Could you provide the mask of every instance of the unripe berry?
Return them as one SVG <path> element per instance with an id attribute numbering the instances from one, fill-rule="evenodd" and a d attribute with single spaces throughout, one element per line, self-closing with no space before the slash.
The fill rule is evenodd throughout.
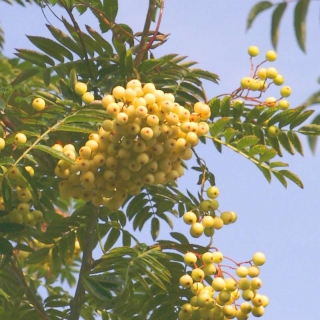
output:
<path id="1" fill-rule="evenodd" d="M 280 93 L 282 97 L 287 97 L 291 95 L 291 88 L 289 86 L 285 86 L 281 88 Z"/>
<path id="2" fill-rule="evenodd" d="M 265 255 L 261 252 L 256 252 L 253 256 L 252 260 L 253 262 L 256 266 L 260 266 L 264 264 L 266 260 L 266 259 Z"/>
<path id="3" fill-rule="evenodd" d="M 94 101 L 94 97 L 93 93 L 89 92 L 84 93 L 81 97 L 82 101 L 86 104 L 89 104 L 93 102 Z"/>
<path id="4" fill-rule="evenodd" d="M 248 54 L 252 57 L 254 57 L 258 55 L 259 53 L 259 48 L 256 46 L 250 46 L 248 49 Z"/>
<path id="5" fill-rule="evenodd" d="M 265 68 L 260 68 L 257 73 L 258 77 L 262 80 L 265 80 L 267 77 L 267 69 Z"/>
<path id="6" fill-rule="evenodd" d="M 277 69 L 273 67 L 269 67 L 266 72 L 267 78 L 272 79 L 274 79 L 278 74 L 278 73 Z"/>
<path id="7" fill-rule="evenodd" d="M 15 136 L 15 139 L 14 140 L 16 145 L 25 144 L 27 142 L 27 138 L 25 134 L 21 133 L 17 133 Z"/>
<path id="8" fill-rule="evenodd" d="M 243 278 L 247 276 L 248 274 L 248 268 L 244 266 L 240 266 L 236 269 L 236 273 L 239 277 Z"/>
<path id="9" fill-rule="evenodd" d="M 41 98 L 37 98 L 33 100 L 32 104 L 33 108 L 37 111 L 42 111 L 45 107 L 45 101 Z"/>
<path id="10" fill-rule="evenodd" d="M 288 101 L 284 99 L 280 100 L 278 103 L 278 107 L 282 110 L 286 110 L 288 109 L 290 105 L 289 101 Z"/>
<path id="11" fill-rule="evenodd" d="M 87 85 L 85 83 L 81 82 L 77 82 L 75 85 L 75 90 L 76 94 L 80 95 L 81 96 L 85 93 L 87 92 Z"/>
<path id="12" fill-rule="evenodd" d="M 272 138 L 274 138 L 278 136 L 279 136 L 280 132 L 281 132 L 279 128 L 275 126 L 270 126 L 268 129 L 268 136 Z"/>
<path id="13" fill-rule="evenodd" d="M 186 265 L 194 266 L 193 265 L 195 264 L 197 260 L 197 256 L 193 253 L 191 252 L 187 252 L 184 256 L 184 261 Z"/>
<path id="14" fill-rule="evenodd" d="M 112 95 L 115 97 L 113 98 L 120 99 L 124 96 L 125 90 L 122 86 L 119 86 L 115 87 L 112 91 Z"/>
<path id="15" fill-rule="evenodd" d="M 187 212 L 183 215 L 183 219 L 186 224 L 191 225 L 197 221 L 197 216 L 194 212 L 190 211 L 188 212 Z"/>
<path id="16" fill-rule="evenodd" d="M 219 189 L 215 186 L 210 186 L 207 190 L 207 196 L 212 199 L 214 199 L 218 197 L 219 193 Z"/>
<path id="17" fill-rule="evenodd" d="M 5 146 L 5 140 L 2 138 L 0 138 L 0 150 L 3 150 Z"/>
<path id="18" fill-rule="evenodd" d="M 204 226 L 200 223 L 197 222 L 193 224 L 192 225 L 190 229 L 190 232 L 191 236 L 197 238 L 201 236 L 204 230 Z"/>
<path id="19" fill-rule="evenodd" d="M 272 107 L 276 106 L 277 102 L 276 98 L 272 97 L 268 97 L 265 101 L 266 106 L 271 107 Z"/>
<path id="20" fill-rule="evenodd" d="M 282 75 L 278 74 L 273 80 L 274 84 L 277 85 L 282 85 L 284 82 L 284 77 Z"/>
<path id="21" fill-rule="evenodd" d="M 259 276 L 260 272 L 260 270 L 258 266 L 253 265 L 248 268 L 248 273 L 249 277 L 253 278 Z"/>
<path id="22" fill-rule="evenodd" d="M 272 61 L 271 62 L 276 60 L 277 59 L 277 55 L 275 51 L 271 50 L 267 51 L 266 56 L 266 58 L 268 61 Z"/>

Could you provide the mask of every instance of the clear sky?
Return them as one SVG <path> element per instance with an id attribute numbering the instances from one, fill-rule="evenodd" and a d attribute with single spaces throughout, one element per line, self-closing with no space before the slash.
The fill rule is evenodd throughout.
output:
<path id="1" fill-rule="evenodd" d="M 319 229 L 320 221 L 319 207 L 320 173 L 319 163 L 320 144 L 315 156 L 311 154 L 306 139 L 302 137 L 305 147 L 305 157 L 285 155 L 282 160 L 290 164 L 290 170 L 298 174 L 305 184 L 305 189 L 301 190 L 291 182 L 286 190 L 275 178 L 270 185 L 260 172 L 251 162 L 230 150 L 224 149 L 222 155 L 217 152 L 210 142 L 204 147 L 199 147 L 199 154 L 203 156 L 216 178 L 216 183 L 220 190 L 219 202 L 221 210 L 231 210 L 237 212 L 238 220 L 235 224 L 226 227 L 215 233 L 214 244 L 226 255 L 240 261 L 249 260 L 255 251 L 263 251 L 267 257 L 267 263 L 262 268 L 261 278 L 263 282 L 261 293 L 268 295 L 271 301 L 262 319 L 269 320 L 296 320 L 304 319 L 315 320 L 319 318 L 317 310 L 320 284 L 319 276 L 320 252 Z M 223 93 L 229 93 L 239 86 L 240 78 L 249 75 L 250 67 L 247 49 L 249 45 L 257 45 L 261 52 L 261 61 L 266 51 L 272 49 L 270 39 L 270 29 L 271 11 L 261 14 L 254 23 L 251 31 L 245 32 L 246 19 L 251 8 L 257 1 L 253 0 L 234 1 L 230 0 L 218 1 L 207 0 L 197 1 L 186 0 L 180 1 L 166 1 L 160 32 L 171 34 L 167 43 L 153 53 L 157 56 L 172 52 L 187 56 L 192 60 L 198 61 L 201 68 L 217 73 L 221 77 L 220 85 L 206 84 L 207 93 L 210 98 Z M 317 80 L 320 75 L 319 52 L 320 33 L 318 20 L 319 2 L 311 2 L 307 22 L 307 54 L 303 54 L 298 48 L 294 35 L 292 18 L 294 3 L 290 3 L 282 21 L 277 60 L 274 65 L 285 78 L 287 85 L 291 86 L 293 92 L 289 100 L 293 107 L 301 105 L 309 95 L 320 89 Z M 4 54 L 13 57 L 14 48 L 32 48 L 24 34 L 50 36 L 44 26 L 46 22 L 39 8 L 31 5 L 26 9 L 16 5 L 11 6 L 0 2 L 0 21 L 5 33 L 6 40 Z M 120 11 L 116 22 L 129 24 L 135 32 L 142 29 L 147 1 L 138 0 L 134 1 L 122 0 L 120 4 Z M 190 170 L 178 183 L 183 191 L 187 187 L 195 194 L 198 190 L 196 184 L 197 178 Z M 85 14 L 81 20 L 95 28 L 95 22 L 91 16 Z M 176 230 L 188 233 L 182 221 L 175 221 Z M 139 238 L 151 244 L 148 227 Z M 168 229 L 163 225 L 159 239 L 168 239 Z M 51 23 L 56 25 L 56 19 L 46 11 Z M 202 237 L 194 241 L 205 245 L 207 240 Z M 318 112 L 320 106 L 313 106 Z"/>

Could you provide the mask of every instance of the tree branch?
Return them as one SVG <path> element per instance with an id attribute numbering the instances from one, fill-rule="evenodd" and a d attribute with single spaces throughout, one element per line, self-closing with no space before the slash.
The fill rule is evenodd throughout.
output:
<path id="1" fill-rule="evenodd" d="M 84 303 L 85 299 L 85 289 L 82 283 L 81 278 L 85 275 L 89 273 L 92 268 L 93 264 L 92 252 L 95 246 L 95 234 L 97 226 L 98 220 L 98 216 L 99 210 L 91 205 L 88 204 L 88 214 L 86 230 L 85 237 L 85 245 L 84 243 L 82 262 L 80 270 L 78 282 L 75 295 L 70 304 L 70 315 L 69 320 L 78 320 L 80 316 L 81 309 Z"/>
<path id="2" fill-rule="evenodd" d="M 137 55 L 134 62 L 134 66 L 136 69 L 139 64 L 140 64 L 144 57 L 148 49 L 148 42 L 147 42 L 150 29 L 150 27 L 152 20 L 156 7 L 156 0 L 149 0 L 149 5 L 144 27 L 141 38 L 141 42 L 140 42 Z"/>

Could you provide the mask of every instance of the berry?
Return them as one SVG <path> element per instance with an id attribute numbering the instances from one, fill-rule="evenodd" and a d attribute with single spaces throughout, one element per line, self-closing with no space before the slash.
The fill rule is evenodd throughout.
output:
<path id="1" fill-rule="evenodd" d="M 268 129 L 268 136 L 272 138 L 274 138 L 278 136 L 279 136 L 280 132 L 281 132 L 279 128 L 275 126 L 270 126 Z"/>
<path id="2" fill-rule="evenodd" d="M 258 55 L 259 53 L 259 48 L 255 46 L 250 46 L 248 49 L 248 54 L 252 57 L 254 57 Z"/>
<path id="3" fill-rule="evenodd" d="M 266 260 L 266 258 L 264 254 L 260 252 L 256 252 L 253 256 L 252 260 L 253 262 L 256 266 L 260 266 L 264 264 Z"/>
<path id="4" fill-rule="evenodd" d="M 278 102 L 278 107 L 282 110 L 287 110 L 289 108 L 290 104 L 287 100 L 283 99 Z"/>
<path id="5" fill-rule="evenodd" d="M 182 276 L 181 275 L 179 282 L 182 287 L 186 288 L 190 288 L 192 286 L 193 282 L 193 280 L 191 276 L 187 274 Z"/>
<path id="6" fill-rule="evenodd" d="M 274 79 L 278 74 L 278 70 L 277 72 L 276 68 L 272 67 L 269 67 L 266 71 L 267 78 L 272 79 Z"/>
<path id="7" fill-rule="evenodd" d="M 3 150 L 5 146 L 5 140 L 2 138 L 0 138 L 0 150 Z"/>
<path id="8" fill-rule="evenodd" d="M 186 212 L 183 216 L 183 219 L 185 223 L 190 225 L 196 222 L 197 221 L 197 217 L 195 213 L 191 211 L 188 211 L 190 212 Z"/>
<path id="9" fill-rule="evenodd" d="M 291 95 L 291 88 L 289 86 L 285 86 L 281 88 L 280 93 L 282 97 L 287 97 Z"/>
<path id="10" fill-rule="evenodd" d="M 271 107 L 272 107 L 276 106 L 277 102 L 276 98 L 272 97 L 268 97 L 265 101 L 266 106 Z"/>
<path id="11" fill-rule="evenodd" d="M 210 199 L 214 199 L 218 197 L 219 193 L 219 189 L 215 186 L 212 186 L 208 188 L 207 191 L 207 195 Z"/>
<path id="12" fill-rule="evenodd" d="M 16 145 L 25 144 L 27 142 L 27 138 L 25 134 L 21 133 L 17 133 L 15 136 L 15 139 L 14 140 Z"/>
<path id="13" fill-rule="evenodd" d="M 45 101 L 41 98 L 37 98 L 33 100 L 32 104 L 33 108 L 37 111 L 42 111 L 45 107 Z"/>
<path id="14" fill-rule="evenodd" d="M 191 252 L 187 252 L 184 256 L 184 261 L 186 265 L 193 265 L 195 264 L 197 260 L 197 256 L 193 253 Z"/>
<path id="15" fill-rule="evenodd" d="M 202 281 L 204 277 L 204 273 L 202 269 L 198 268 L 194 268 L 196 269 L 193 269 L 191 274 L 192 278 L 196 281 Z M 254 280 L 253 278 L 252 282 Z"/>
<path id="16" fill-rule="evenodd" d="M 265 80 L 267 77 L 267 69 L 265 68 L 260 68 L 257 73 L 258 77 L 262 80 Z"/>
<path id="17" fill-rule="evenodd" d="M 191 236 L 197 238 L 201 236 L 204 230 L 204 226 L 200 223 L 197 222 L 193 224 L 192 225 L 190 229 L 190 232 Z"/>
<path id="18" fill-rule="evenodd" d="M 250 88 L 250 85 L 253 80 L 251 77 L 244 77 L 243 79 L 242 77 L 240 84 L 243 89 L 247 89 Z"/>
<path id="19" fill-rule="evenodd" d="M 274 84 L 277 85 L 282 85 L 284 82 L 284 77 L 282 75 L 278 74 L 273 80 Z"/>
<path id="20" fill-rule="evenodd" d="M 81 82 L 77 82 L 75 85 L 75 90 L 76 94 L 80 95 L 81 96 L 87 92 L 87 85 L 85 83 Z"/>
<path id="21" fill-rule="evenodd" d="M 266 56 L 266 58 L 268 61 L 272 61 L 271 62 L 276 60 L 277 59 L 277 55 L 275 51 L 271 50 L 267 51 Z"/>
<path id="22" fill-rule="evenodd" d="M 94 97 L 93 93 L 89 92 L 84 93 L 81 97 L 82 101 L 87 104 L 89 104 L 93 102 L 94 101 Z"/>

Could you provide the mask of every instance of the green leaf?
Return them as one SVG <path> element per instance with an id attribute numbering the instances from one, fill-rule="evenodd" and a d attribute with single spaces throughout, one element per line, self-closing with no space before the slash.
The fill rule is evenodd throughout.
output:
<path id="1" fill-rule="evenodd" d="M 303 146 L 300 140 L 300 139 L 296 133 L 292 131 L 288 131 L 287 135 L 289 139 L 296 151 L 302 155 L 304 155 L 303 152 Z"/>
<path id="2" fill-rule="evenodd" d="M 39 73 L 43 71 L 43 69 L 37 68 L 36 67 L 34 68 L 28 69 L 20 73 L 11 84 L 13 86 L 15 86 L 23 82 L 24 81 L 29 79 L 33 77 Z"/>
<path id="3" fill-rule="evenodd" d="M 188 238 L 184 235 L 180 233 L 176 232 L 171 232 L 170 234 L 173 238 L 177 240 L 182 244 L 189 244 L 189 242 Z"/>
<path id="4" fill-rule="evenodd" d="M 2 291 L 4 290 L 0 288 L 0 296 L 4 297 L 8 302 L 10 300 L 10 296 L 8 294 L 7 295 L 5 291 Z"/>
<path id="5" fill-rule="evenodd" d="M 272 171 L 272 172 L 274 175 L 286 189 L 287 186 L 287 182 L 283 175 L 280 173 L 276 171 Z"/>
<path id="6" fill-rule="evenodd" d="M 293 149 L 290 141 L 286 133 L 282 131 L 278 137 L 278 139 L 280 143 L 286 151 L 293 155 L 294 153 L 294 149 Z"/>
<path id="7" fill-rule="evenodd" d="M 283 162 L 278 161 L 276 162 L 272 162 L 269 166 L 271 167 L 269 168 L 282 167 L 288 167 L 288 164 L 287 163 L 283 163 Z"/>
<path id="8" fill-rule="evenodd" d="M 14 163 L 14 159 L 10 157 L 2 157 L 4 158 L 0 158 L 0 165 L 5 165 L 12 164 Z"/>
<path id="9" fill-rule="evenodd" d="M 47 54 L 51 57 L 61 62 L 62 64 L 64 61 L 64 56 L 68 58 L 68 59 L 72 61 L 73 57 L 72 53 L 63 46 L 56 42 L 50 39 L 44 37 L 34 36 L 27 36 L 28 38 L 34 45 Z"/>
<path id="10" fill-rule="evenodd" d="M 83 51 L 82 50 L 75 41 L 74 41 L 66 34 L 57 28 L 54 27 L 50 25 L 46 25 L 49 30 L 51 33 L 55 38 L 58 41 L 67 48 L 76 53 L 79 57 L 83 59 L 84 57 Z"/>
<path id="11" fill-rule="evenodd" d="M 125 61 L 125 68 L 126 74 L 131 76 L 133 73 L 134 66 L 133 65 L 133 59 L 131 50 L 128 50 L 126 54 Z"/>
<path id="12" fill-rule="evenodd" d="M 22 225 L 18 223 L 6 222 L 1 222 L 0 225 L 0 232 L 5 233 L 9 233 L 22 231 L 22 230 L 26 228 Z"/>
<path id="13" fill-rule="evenodd" d="M 158 59 L 151 59 L 145 60 L 140 63 L 138 67 L 138 71 L 142 73 L 143 72 L 147 72 L 163 64 L 163 60 L 160 58 Z"/>
<path id="14" fill-rule="evenodd" d="M 86 290 L 100 300 L 107 300 L 112 299 L 112 296 L 109 290 L 105 288 L 102 284 L 94 280 L 90 278 L 92 277 L 82 276 L 81 281 L 83 284 Z"/>
<path id="15" fill-rule="evenodd" d="M 272 16 L 271 35 L 272 43 L 274 48 L 277 48 L 278 39 L 279 35 L 279 25 L 284 12 L 287 6 L 287 3 L 284 2 L 279 4 L 274 11 Z"/>
<path id="16" fill-rule="evenodd" d="M 310 0 L 301 0 L 299 1 L 298 1 L 295 7 L 294 14 L 294 25 L 296 38 L 300 47 L 303 52 L 305 52 L 305 46 L 306 26 L 306 17 Z"/>
<path id="17" fill-rule="evenodd" d="M 247 22 L 247 30 L 251 27 L 253 22 L 258 15 L 259 14 L 264 11 L 272 7 L 273 6 L 272 2 L 268 1 L 262 1 L 254 5 L 251 10 L 248 17 Z"/>
<path id="18" fill-rule="evenodd" d="M 224 132 L 223 134 L 225 138 L 226 143 L 229 143 L 238 133 L 239 135 L 239 131 L 238 131 L 233 128 L 227 128 Z"/>
<path id="19" fill-rule="evenodd" d="M 160 227 L 160 223 L 158 218 L 157 217 L 153 217 L 151 221 L 151 231 L 152 239 L 155 241 L 157 238 L 159 234 Z"/>
<path id="20" fill-rule="evenodd" d="M 248 153 L 250 157 L 252 157 L 258 154 L 260 154 L 270 149 L 264 145 L 259 144 L 257 145 L 256 145 L 251 148 L 250 147 L 249 153 Z"/>
<path id="21" fill-rule="evenodd" d="M 270 119 L 279 109 L 278 107 L 271 107 L 269 108 L 259 116 L 257 120 L 257 124 L 261 124 L 265 121 Z"/>
<path id="22" fill-rule="evenodd" d="M 267 150 L 262 153 L 261 153 L 259 161 L 262 162 L 264 162 L 269 160 L 273 158 L 278 154 L 276 150 L 272 149 L 269 149 Z"/>
<path id="23" fill-rule="evenodd" d="M 231 120 L 230 118 L 225 117 L 218 120 L 212 125 L 210 127 L 210 133 L 213 138 L 217 137 L 223 130 L 224 128 Z"/>
<path id="24" fill-rule="evenodd" d="M 320 125 L 316 124 L 311 124 L 301 127 L 298 131 L 298 132 L 305 135 L 318 136 L 320 135 Z"/>
<path id="25" fill-rule="evenodd" d="M 86 25 L 86 28 L 89 33 L 102 48 L 107 52 L 109 57 L 112 57 L 113 55 L 113 49 L 110 43 L 103 38 L 99 33 L 90 27 L 91 26 Z"/>
<path id="26" fill-rule="evenodd" d="M 11 243 L 7 239 L 0 237 L 0 254 L 7 254 L 11 255 L 13 251 L 13 247 Z"/>
<path id="27" fill-rule="evenodd" d="M 300 114 L 292 121 L 290 125 L 290 129 L 292 129 L 299 125 L 309 118 L 314 112 L 314 110 L 308 110 Z"/>
<path id="28" fill-rule="evenodd" d="M 221 101 L 221 116 L 225 117 L 229 116 L 230 106 L 230 96 L 225 96 Z"/>
<path id="29" fill-rule="evenodd" d="M 219 76 L 211 72 L 205 70 L 199 69 L 195 68 L 197 69 L 191 69 L 192 76 L 193 75 L 197 76 L 196 77 L 205 79 L 215 83 L 218 84 Z"/>
<path id="30" fill-rule="evenodd" d="M 103 0 L 103 11 L 107 18 L 111 20 L 111 22 L 114 22 L 118 12 L 118 0 Z"/>
<path id="31" fill-rule="evenodd" d="M 49 253 L 50 249 L 49 247 L 46 247 L 38 249 L 32 253 L 26 258 L 25 263 L 28 264 L 35 264 L 41 262 L 47 258 Z"/>
<path id="32" fill-rule="evenodd" d="M 36 145 L 32 148 L 37 149 L 43 151 L 51 155 L 56 158 L 63 160 L 69 163 L 74 165 L 75 163 L 72 159 L 67 156 L 62 152 L 56 150 L 50 147 L 43 145 L 38 145 L 40 144 Z"/>
<path id="33" fill-rule="evenodd" d="M 240 151 L 241 150 L 247 147 L 252 146 L 253 146 L 258 143 L 259 139 L 259 138 L 254 135 L 249 135 L 251 136 L 246 136 L 238 141 L 237 143 L 237 147 Z"/>
<path id="34" fill-rule="evenodd" d="M 54 60 L 53 60 L 48 56 L 46 55 L 33 50 L 25 49 L 15 49 L 19 52 L 14 54 L 24 60 L 32 63 L 41 67 L 46 68 L 46 64 L 53 66 L 55 65 Z"/>
<path id="35" fill-rule="evenodd" d="M 261 171 L 269 183 L 271 182 L 271 174 L 269 169 L 263 166 L 257 165 L 257 166 Z"/>
<path id="36" fill-rule="evenodd" d="M 107 237 L 107 239 L 105 243 L 104 248 L 105 251 L 109 251 L 117 241 L 119 239 L 121 231 L 118 229 L 113 228 L 110 232 Z"/>
<path id="37" fill-rule="evenodd" d="M 301 188 L 304 188 L 303 184 L 299 177 L 295 174 L 287 170 L 280 170 L 279 173 L 280 173 L 292 181 L 296 184 Z"/>

